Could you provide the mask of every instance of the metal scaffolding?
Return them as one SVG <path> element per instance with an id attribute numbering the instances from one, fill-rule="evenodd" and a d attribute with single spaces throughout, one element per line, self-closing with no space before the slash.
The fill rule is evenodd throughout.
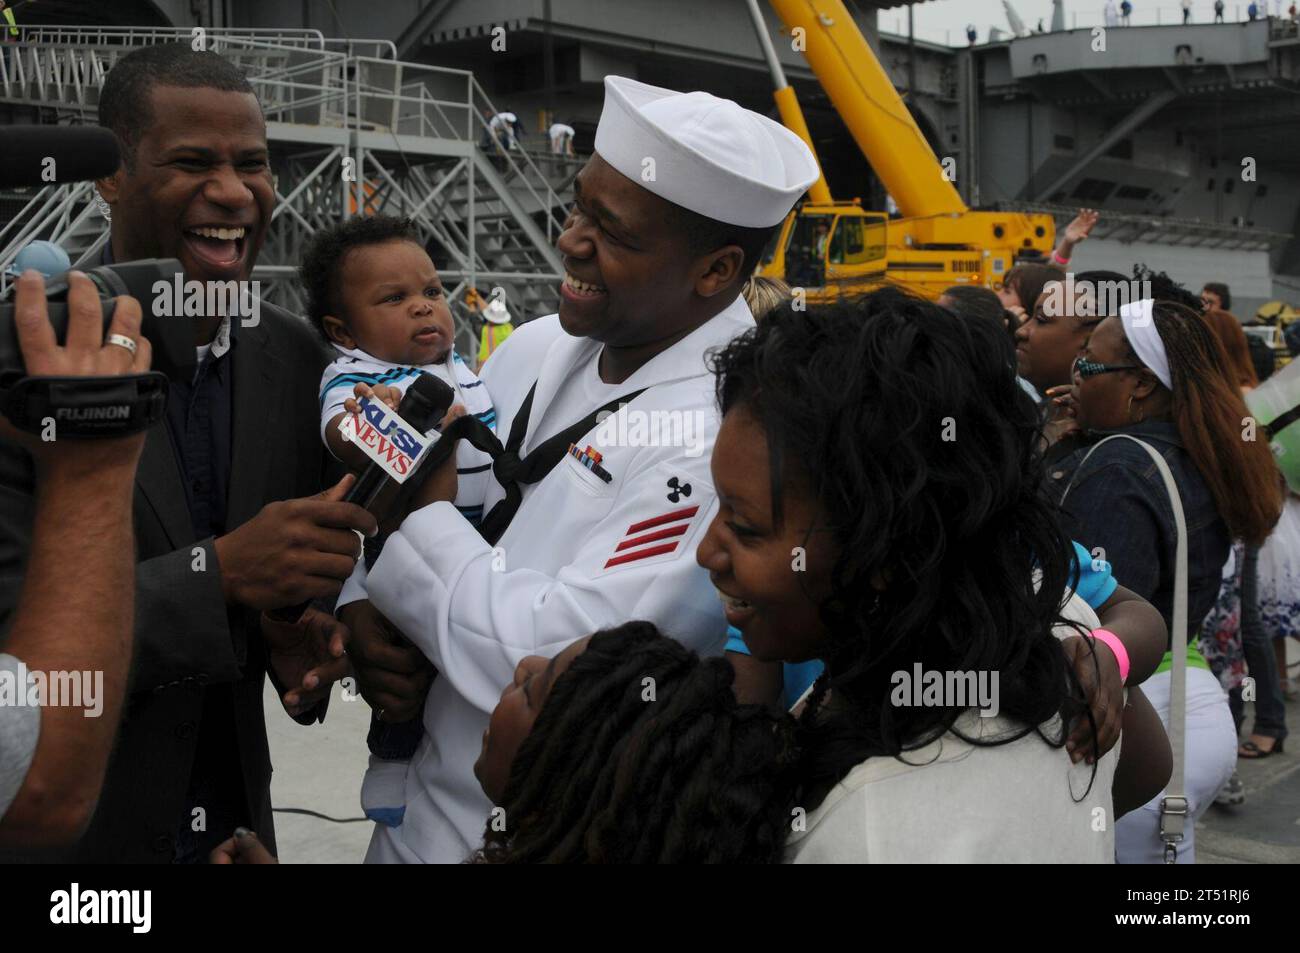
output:
<path id="1" fill-rule="evenodd" d="M 439 268 L 452 302 L 461 302 L 469 288 L 503 295 L 517 320 L 555 310 L 562 265 L 554 246 L 567 212 L 566 192 L 581 160 L 536 156 L 517 148 L 506 149 L 489 131 L 489 118 L 498 112 L 471 72 L 397 61 L 391 41 L 330 39 L 313 30 L 211 30 L 204 32 L 204 47 L 225 56 L 243 71 L 259 97 L 267 120 L 277 203 L 253 277 L 261 281 L 265 299 L 300 313 L 304 307 L 295 273 L 301 250 L 314 232 L 356 214 L 389 214 L 410 217 Z M 193 30 L 66 27 L 26 29 L 0 60 L 0 103 L 35 109 L 44 121 L 93 123 L 103 79 L 116 60 L 138 46 L 194 39 Z M 109 235 L 88 182 L 8 194 L 22 208 L 0 228 L 0 270 L 32 239 L 51 239 L 66 248 L 74 264 L 93 262 Z M 456 306 L 458 346 L 476 349 L 467 309 Z"/>

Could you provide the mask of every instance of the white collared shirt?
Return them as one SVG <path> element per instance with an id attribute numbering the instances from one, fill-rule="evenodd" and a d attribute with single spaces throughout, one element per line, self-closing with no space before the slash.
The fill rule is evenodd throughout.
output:
<path id="1" fill-rule="evenodd" d="M 211 342 L 207 344 L 196 346 L 196 363 L 194 379 L 197 380 L 200 367 L 209 357 L 213 360 L 218 359 L 230 350 L 231 342 L 231 320 L 230 316 L 224 316 Z"/>

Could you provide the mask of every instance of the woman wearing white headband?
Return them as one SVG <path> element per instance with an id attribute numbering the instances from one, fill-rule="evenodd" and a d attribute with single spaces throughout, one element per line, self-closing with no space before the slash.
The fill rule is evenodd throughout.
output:
<path id="1" fill-rule="evenodd" d="M 1196 648 L 1197 632 L 1219 591 L 1221 570 L 1233 539 L 1259 544 L 1281 515 L 1281 493 L 1266 439 L 1249 431 L 1247 411 L 1216 336 L 1194 311 L 1174 302 L 1145 300 L 1128 304 L 1096 326 L 1075 364 L 1071 406 L 1081 430 L 1099 439 L 1114 433 L 1133 435 L 1154 448 L 1170 466 L 1182 501 L 1188 534 L 1188 646 L 1170 646 L 1186 654 L 1185 791 L 1189 803 L 1184 840 L 1177 851 L 1177 863 L 1194 862 L 1194 821 L 1207 808 L 1235 765 L 1236 735 L 1226 696 Z M 1058 462 L 1048 472 L 1053 491 L 1062 497 L 1071 535 L 1111 564 L 1115 578 L 1150 601 L 1170 624 L 1173 610 L 1177 535 L 1170 499 L 1161 476 L 1145 449 L 1130 440 L 1111 440 L 1085 460 L 1087 446 Z M 1159 833 L 1160 797 L 1116 823 L 1116 852 L 1120 863 L 1160 862 L 1165 852 Z M 1142 688 L 1168 727 L 1170 654 Z"/>

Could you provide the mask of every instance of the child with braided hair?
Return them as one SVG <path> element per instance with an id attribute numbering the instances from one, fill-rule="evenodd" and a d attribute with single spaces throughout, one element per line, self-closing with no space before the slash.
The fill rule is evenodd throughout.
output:
<path id="1" fill-rule="evenodd" d="M 550 660 L 534 656 L 523 659 L 492 716 L 475 772 L 486 794 L 498 805 L 487 825 L 484 846 L 471 860 L 483 863 L 582 862 L 609 863 L 747 863 L 779 861 L 793 815 L 796 768 L 792 717 L 769 707 L 738 704 L 732 689 L 733 669 L 723 657 L 702 659 L 646 622 L 632 622 L 577 641 Z"/>

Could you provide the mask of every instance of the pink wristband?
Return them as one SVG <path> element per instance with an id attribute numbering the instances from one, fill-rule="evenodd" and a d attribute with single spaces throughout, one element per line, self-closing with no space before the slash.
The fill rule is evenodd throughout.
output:
<path id="1" fill-rule="evenodd" d="M 1101 642 L 1109 647 L 1115 656 L 1119 665 L 1120 674 L 1122 683 L 1126 683 L 1130 669 L 1130 662 L 1127 652 L 1119 638 L 1111 631 L 1101 628 L 1092 630 L 1091 635 L 1095 640 Z"/>
<path id="2" fill-rule="evenodd" d="M 1068 265 L 1070 258 L 1061 258 L 1054 249 L 1051 257 L 1052 261 L 1063 266 Z"/>

